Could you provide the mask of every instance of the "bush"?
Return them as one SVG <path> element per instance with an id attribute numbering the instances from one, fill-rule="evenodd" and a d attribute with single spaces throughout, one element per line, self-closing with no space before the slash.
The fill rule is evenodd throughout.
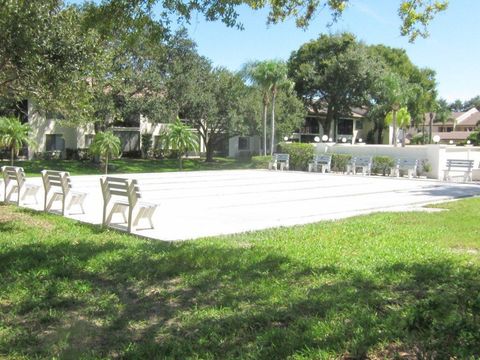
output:
<path id="1" fill-rule="evenodd" d="M 252 152 L 248 150 L 240 150 L 238 153 L 237 157 L 239 161 L 246 162 L 250 161 L 252 158 Z"/>
<path id="2" fill-rule="evenodd" d="M 353 155 L 347 154 L 332 154 L 331 170 L 333 171 L 340 172 L 344 172 L 348 163 L 351 159 Z"/>
<path id="3" fill-rule="evenodd" d="M 145 159 L 152 155 L 153 136 L 150 133 L 146 133 L 141 135 L 141 149 L 142 157 Z"/>
<path id="4" fill-rule="evenodd" d="M 85 161 L 94 159 L 90 153 L 88 148 L 80 148 L 76 149 L 68 148 L 66 150 L 66 159 L 69 160 Z"/>
<path id="5" fill-rule="evenodd" d="M 142 157 L 142 152 L 139 150 L 135 150 L 131 151 L 126 151 L 122 153 L 122 157 L 125 158 L 137 159 L 141 159 Z"/>
<path id="6" fill-rule="evenodd" d="M 259 169 L 267 169 L 268 167 L 268 165 L 271 159 L 271 156 L 255 156 L 251 158 L 252 168 Z"/>
<path id="7" fill-rule="evenodd" d="M 374 157 L 373 158 L 372 169 L 372 173 L 381 174 L 385 176 L 389 172 L 390 168 L 394 166 L 395 162 L 396 161 L 392 158 L 388 156 L 376 156 Z"/>
<path id="8" fill-rule="evenodd" d="M 472 145 L 476 145 L 474 146 L 480 145 L 480 131 L 473 131 L 467 138 L 467 140 L 470 140 Z"/>
<path id="9" fill-rule="evenodd" d="M 39 152 L 35 153 L 35 159 L 42 160 L 58 160 L 62 158 L 62 151 L 60 150 L 53 150 L 51 151 Z"/>
<path id="10" fill-rule="evenodd" d="M 432 166 L 431 165 L 428 161 L 428 159 L 424 159 L 421 161 L 420 168 L 421 169 L 419 169 L 421 173 L 423 172 L 428 173 L 432 170 Z"/>
<path id="11" fill-rule="evenodd" d="M 289 162 L 291 170 L 308 170 L 308 163 L 311 162 L 315 154 L 315 149 L 312 144 L 300 143 L 291 143 L 289 144 L 283 143 L 279 145 L 280 152 L 289 154 L 290 158 Z"/>
<path id="12" fill-rule="evenodd" d="M 426 143 L 424 142 L 428 141 L 428 139 L 424 134 L 417 134 L 413 136 L 410 141 L 410 144 L 415 145 L 422 145 Z"/>

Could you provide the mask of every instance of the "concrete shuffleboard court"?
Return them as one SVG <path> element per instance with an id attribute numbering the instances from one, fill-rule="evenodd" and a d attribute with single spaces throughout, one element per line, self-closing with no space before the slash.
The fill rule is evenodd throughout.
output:
<path id="1" fill-rule="evenodd" d="M 162 240 L 183 240 L 196 238 L 317 222 L 323 220 L 337 219 L 374 212 L 416 210 L 427 204 L 463 197 L 480 195 L 480 186 L 476 184 L 448 183 L 431 180 L 414 180 L 383 177 L 371 177 L 285 171 L 249 170 L 233 170 L 229 171 L 209 171 L 113 175 L 137 179 L 145 201 L 159 204 L 154 217 L 155 229 L 134 231 L 139 235 Z M 73 219 L 100 225 L 102 216 L 102 199 L 99 176 L 72 176 L 73 189 L 89 193 L 85 201 L 86 215 L 67 215 Z M 43 204 L 43 186 L 38 195 L 39 205 L 26 205 L 41 211 Z M 29 178 L 28 182 L 41 184 L 41 178 Z M 112 222 L 122 222 L 120 216 Z"/>

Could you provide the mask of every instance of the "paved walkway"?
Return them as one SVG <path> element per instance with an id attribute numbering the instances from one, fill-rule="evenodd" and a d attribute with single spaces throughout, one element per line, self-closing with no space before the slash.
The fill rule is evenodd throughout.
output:
<path id="1" fill-rule="evenodd" d="M 138 180 L 145 201 L 161 204 L 153 218 L 157 229 L 137 231 L 139 235 L 164 240 L 180 240 L 234 233 L 284 226 L 310 223 L 381 211 L 400 211 L 417 209 L 426 204 L 460 197 L 480 195 L 480 186 L 476 184 L 459 184 L 425 180 L 414 180 L 379 177 L 347 176 L 334 174 L 257 170 L 234 170 L 230 171 L 215 171 L 136 174 L 123 175 Z M 69 215 L 69 217 L 82 221 L 97 224 L 101 223 L 102 203 L 99 180 L 99 176 L 76 176 L 71 179 L 75 190 L 89 192 L 86 202 L 86 215 Z M 40 178 L 28 178 L 29 182 L 42 183 Z M 38 196 L 39 200 L 43 198 L 43 189 Z M 42 205 L 30 206 L 40 210 Z"/>

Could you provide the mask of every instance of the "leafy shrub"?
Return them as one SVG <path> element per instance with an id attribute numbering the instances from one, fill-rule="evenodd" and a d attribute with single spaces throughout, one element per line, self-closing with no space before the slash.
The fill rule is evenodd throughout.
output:
<path id="1" fill-rule="evenodd" d="M 427 140 L 424 134 L 416 134 L 415 137 L 414 135 L 410 141 L 411 144 L 414 145 L 425 144 L 426 139 Z"/>
<path id="2" fill-rule="evenodd" d="M 268 167 L 268 163 L 270 162 L 271 158 L 271 156 L 255 156 L 251 158 L 252 168 L 259 169 L 267 169 Z"/>
<path id="3" fill-rule="evenodd" d="M 126 158 L 137 159 L 141 159 L 142 157 L 142 152 L 139 150 L 134 150 L 130 151 L 127 151 L 122 153 L 122 157 Z"/>
<path id="4" fill-rule="evenodd" d="M 480 145 L 480 131 L 473 131 L 467 138 L 467 140 L 470 140 L 472 145 L 476 145 L 474 146 Z"/>
<path id="5" fill-rule="evenodd" d="M 428 161 L 427 159 L 423 159 L 421 162 L 421 170 L 422 168 L 425 173 L 431 172 L 430 171 L 432 170 L 432 166 L 431 165 Z"/>
<path id="6" fill-rule="evenodd" d="M 344 172 L 348 163 L 352 157 L 352 155 L 348 154 L 332 154 L 331 170 L 333 171 L 340 172 Z"/>
<path id="7" fill-rule="evenodd" d="M 252 158 L 252 152 L 248 150 L 240 150 L 238 153 L 237 157 L 239 161 L 246 162 L 250 161 Z"/>
<path id="8" fill-rule="evenodd" d="M 290 158 L 289 162 L 291 170 L 308 170 L 308 164 L 313 158 L 315 154 L 315 148 L 311 144 L 301 143 L 291 143 L 287 144 L 283 142 L 280 146 L 280 152 L 289 154 Z"/>
<path id="9" fill-rule="evenodd" d="M 394 166 L 395 162 L 395 161 L 392 157 L 386 156 L 377 156 L 373 157 L 372 169 L 372 173 L 381 174 L 385 176 L 385 175 L 389 173 L 390 168 Z"/>
<path id="10" fill-rule="evenodd" d="M 149 133 L 145 133 L 141 135 L 141 149 L 142 157 L 146 159 L 152 155 L 153 135 Z"/>
<path id="11" fill-rule="evenodd" d="M 52 151 L 39 152 L 35 153 L 35 158 L 39 160 L 58 160 L 62 158 L 62 151 L 60 150 L 50 150 Z"/>
<path id="12" fill-rule="evenodd" d="M 76 160 L 83 161 L 92 160 L 93 157 L 90 153 L 88 148 L 81 148 L 75 149 L 67 148 L 66 151 L 66 159 L 69 160 Z"/>

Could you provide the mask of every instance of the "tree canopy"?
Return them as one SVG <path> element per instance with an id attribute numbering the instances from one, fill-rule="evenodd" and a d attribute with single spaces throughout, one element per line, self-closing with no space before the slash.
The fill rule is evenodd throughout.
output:
<path id="1" fill-rule="evenodd" d="M 75 112 L 79 117 L 83 109 L 89 109 L 88 96 L 88 79 L 94 75 L 97 51 L 95 31 L 82 28 L 83 15 L 75 6 L 66 6 L 59 0 L 47 0 L 39 2 L 23 0 L 16 1 L 2 1 L 0 8 L 0 83 L 0 98 L 17 101 L 29 98 L 33 99 L 44 108 Z"/>
<path id="2" fill-rule="evenodd" d="M 307 107 L 314 111 L 319 111 L 327 108 L 326 120 L 324 124 L 325 131 L 330 137 L 334 137 L 334 122 L 341 115 L 350 115 L 352 107 L 361 107 L 368 104 L 369 92 L 379 72 L 376 63 L 367 51 L 365 45 L 357 41 L 353 34 L 345 33 L 336 35 L 322 35 L 317 39 L 303 45 L 291 55 L 289 62 L 289 74 L 295 84 L 295 90 L 303 99 Z"/>
<path id="3" fill-rule="evenodd" d="M 103 2 L 105 14 L 111 19 L 117 18 L 127 14 L 134 14 L 134 17 L 143 17 L 153 13 L 156 4 L 160 9 L 155 14 L 161 23 L 168 24 L 172 21 L 172 15 L 189 22 L 193 14 L 201 13 L 209 21 L 219 20 L 232 27 L 244 28 L 237 9 L 244 4 L 254 10 L 269 9 L 267 23 L 278 23 L 290 18 L 294 18 L 298 27 L 306 28 L 320 11 L 329 11 L 333 22 L 337 20 L 355 0 L 286 0 L 282 1 L 268 0 L 223 0 L 217 1 L 201 0 L 107 0 Z M 401 20 L 400 33 L 413 41 L 419 36 L 424 37 L 428 36 L 428 26 L 437 13 L 447 10 L 448 0 L 398 0 L 398 14 Z"/>

